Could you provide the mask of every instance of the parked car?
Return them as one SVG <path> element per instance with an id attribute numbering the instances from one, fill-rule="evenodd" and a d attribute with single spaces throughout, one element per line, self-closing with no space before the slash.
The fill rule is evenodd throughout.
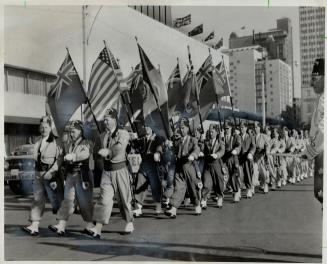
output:
<path id="1" fill-rule="evenodd" d="M 18 147 L 9 155 L 11 156 L 6 157 L 4 163 L 4 180 L 9 186 L 11 190 L 16 194 L 31 194 L 33 191 L 33 187 L 32 185 L 35 174 L 35 161 L 33 157 L 33 152 L 34 144 L 26 144 Z"/>

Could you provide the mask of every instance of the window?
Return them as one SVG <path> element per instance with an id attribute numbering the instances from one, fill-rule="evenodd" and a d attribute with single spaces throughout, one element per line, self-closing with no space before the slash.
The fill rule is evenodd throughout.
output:
<path id="1" fill-rule="evenodd" d="M 239 59 L 238 61 L 237 59 L 237 63 L 240 63 Z"/>

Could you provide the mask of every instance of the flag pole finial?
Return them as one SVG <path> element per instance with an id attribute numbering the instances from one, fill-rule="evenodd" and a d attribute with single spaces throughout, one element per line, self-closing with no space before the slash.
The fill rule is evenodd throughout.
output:
<path id="1" fill-rule="evenodd" d="M 69 50 L 67 46 L 66 45 L 66 49 L 69 54 Z"/>
<path id="2" fill-rule="evenodd" d="M 136 35 L 135 38 L 135 39 L 138 44 L 138 39 Z"/>
<path id="3" fill-rule="evenodd" d="M 107 44 L 105 40 L 103 40 L 103 42 L 105 46 L 106 48 L 107 46 Z"/>
<path id="4" fill-rule="evenodd" d="M 208 47 L 209 55 L 211 55 L 211 51 L 210 47 Z"/>
<path id="5" fill-rule="evenodd" d="M 179 58 L 177 56 L 177 63 L 179 63 Z"/>

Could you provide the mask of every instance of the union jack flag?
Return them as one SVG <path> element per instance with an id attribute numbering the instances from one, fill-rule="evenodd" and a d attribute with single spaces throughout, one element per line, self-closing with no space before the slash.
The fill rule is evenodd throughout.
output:
<path id="1" fill-rule="evenodd" d="M 61 67 L 57 73 L 57 78 L 54 83 L 51 87 L 49 93 L 50 96 L 55 97 L 55 100 L 58 101 L 60 97 L 62 91 L 63 85 L 67 86 L 71 85 L 72 81 L 72 77 L 77 75 L 77 73 L 71 59 L 70 60 L 70 55 L 67 53 L 66 57 Z"/>
<path id="2" fill-rule="evenodd" d="M 220 95 L 221 96 L 230 96 L 230 90 L 227 78 L 228 78 L 223 59 L 215 68 L 214 75 L 213 75 L 215 83 L 216 90 L 216 94 Z"/>
<path id="3" fill-rule="evenodd" d="M 212 58 L 211 53 L 206 59 L 196 74 L 196 78 L 199 89 L 201 90 L 210 78 L 212 78 L 212 72 L 213 68 L 212 63 Z"/>

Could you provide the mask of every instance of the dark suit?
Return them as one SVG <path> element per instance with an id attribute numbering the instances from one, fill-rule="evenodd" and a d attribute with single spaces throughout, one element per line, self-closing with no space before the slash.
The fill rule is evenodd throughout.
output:
<path id="1" fill-rule="evenodd" d="M 227 179 L 224 179 L 225 174 L 227 177 L 227 170 L 222 162 L 222 158 L 225 152 L 225 143 L 217 138 L 213 141 L 209 141 L 209 140 L 204 143 L 204 170 L 203 183 L 202 196 L 205 201 L 208 196 L 212 188 L 212 186 L 216 195 L 223 197 L 224 187 L 225 189 L 225 184 Z M 215 159 L 210 155 L 215 154 L 217 155 L 217 159 Z"/>
<path id="2" fill-rule="evenodd" d="M 241 171 L 243 174 L 243 180 L 246 188 L 248 189 L 252 187 L 252 182 L 253 166 L 253 162 L 249 160 L 248 159 L 247 157 L 250 152 L 253 156 L 254 155 L 256 147 L 255 146 L 255 142 L 254 138 L 247 133 L 246 132 L 243 136 L 241 133 L 242 144 L 241 145 L 241 149 L 239 157 L 240 167 L 241 165 Z"/>

